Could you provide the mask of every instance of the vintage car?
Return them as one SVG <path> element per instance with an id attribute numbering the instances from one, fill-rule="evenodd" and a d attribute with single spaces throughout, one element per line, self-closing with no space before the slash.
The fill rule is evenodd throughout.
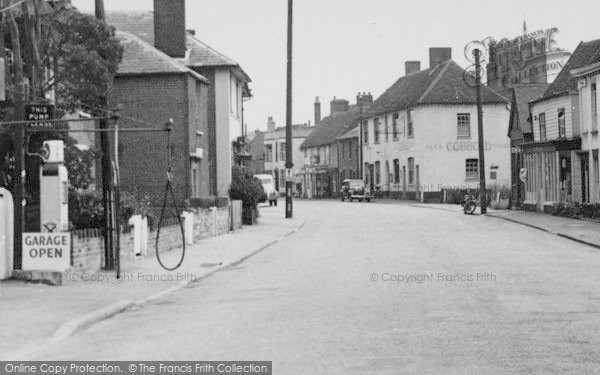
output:
<path id="1" fill-rule="evenodd" d="M 373 197 L 371 194 L 370 189 L 366 186 L 364 181 L 359 179 L 345 179 L 343 182 L 341 192 L 341 199 L 343 203 L 346 199 L 352 202 L 356 198 L 360 203 L 365 199 L 368 203 Z"/>

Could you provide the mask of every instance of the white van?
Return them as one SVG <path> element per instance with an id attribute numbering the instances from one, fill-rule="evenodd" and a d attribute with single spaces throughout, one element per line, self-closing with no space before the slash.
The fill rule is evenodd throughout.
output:
<path id="1" fill-rule="evenodd" d="M 273 176 L 266 174 L 258 174 L 253 176 L 260 180 L 266 195 L 265 200 L 268 200 L 270 205 L 274 205 L 277 206 L 277 201 L 279 194 L 275 188 Z"/>

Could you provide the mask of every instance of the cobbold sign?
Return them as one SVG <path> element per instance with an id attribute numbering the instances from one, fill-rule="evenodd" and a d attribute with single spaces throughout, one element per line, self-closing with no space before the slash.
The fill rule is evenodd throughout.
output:
<path id="1" fill-rule="evenodd" d="M 558 31 L 557 27 L 544 30 L 540 30 L 520 36 L 511 40 L 505 39 L 498 42 L 492 42 L 489 46 L 489 63 L 487 67 L 487 85 L 501 89 L 509 88 L 517 84 L 530 83 L 551 83 L 564 66 L 570 55 L 568 51 L 559 48 L 556 38 Z"/>

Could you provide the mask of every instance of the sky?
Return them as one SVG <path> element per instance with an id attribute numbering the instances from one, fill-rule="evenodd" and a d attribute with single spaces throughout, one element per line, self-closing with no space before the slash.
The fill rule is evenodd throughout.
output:
<path id="1" fill-rule="evenodd" d="M 371 92 L 375 99 L 404 74 L 404 62 L 408 60 L 420 60 L 422 70 L 428 67 L 428 51 L 430 47 L 451 47 L 453 60 L 465 68 L 471 64 L 464 58 L 464 46 L 473 40 L 513 38 L 522 34 L 524 19 L 528 32 L 555 27 L 559 30 L 556 39 L 560 47 L 572 52 L 580 41 L 588 41 L 600 38 L 600 29 L 597 16 L 600 12 L 600 3 L 583 0 L 560 1 L 552 0 L 508 0 L 491 2 L 479 0 L 294 0 L 293 49 L 293 123 L 314 123 L 313 104 L 316 96 L 320 96 L 322 116 L 329 115 L 329 102 L 334 98 L 344 98 L 355 104 L 357 92 Z M 186 28 L 196 30 L 196 37 L 240 64 L 253 81 L 249 84 L 254 98 L 245 103 L 245 120 L 249 130 L 259 129 L 266 130 L 267 116 L 273 116 L 277 126 L 285 126 L 286 102 L 286 66 L 287 0 L 186 0 Z M 153 10 L 153 0 L 105 0 L 106 11 L 129 10 Z M 95 0 L 72 0 L 73 5 L 83 11 L 93 11 Z"/>

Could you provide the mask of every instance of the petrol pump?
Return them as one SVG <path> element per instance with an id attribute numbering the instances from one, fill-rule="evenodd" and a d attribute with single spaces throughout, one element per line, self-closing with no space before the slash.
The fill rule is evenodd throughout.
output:
<path id="1" fill-rule="evenodd" d="M 43 142 L 42 155 L 43 163 L 40 168 L 40 224 L 41 232 L 63 232 L 69 230 L 68 206 L 68 173 L 64 163 L 64 144 L 62 140 L 48 140 Z"/>

